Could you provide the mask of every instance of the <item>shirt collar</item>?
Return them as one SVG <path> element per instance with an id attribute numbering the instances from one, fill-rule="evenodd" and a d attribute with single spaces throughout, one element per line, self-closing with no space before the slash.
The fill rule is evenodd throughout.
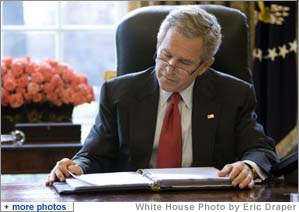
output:
<path id="1" fill-rule="evenodd" d="M 191 109 L 192 107 L 192 101 L 193 89 L 195 81 L 195 79 L 188 87 L 183 90 L 184 91 L 179 92 L 182 99 L 188 108 Z M 167 103 L 167 101 L 171 95 L 172 93 L 173 92 L 168 92 L 160 88 L 160 102 L 161 106 L 162 106 Z"/>

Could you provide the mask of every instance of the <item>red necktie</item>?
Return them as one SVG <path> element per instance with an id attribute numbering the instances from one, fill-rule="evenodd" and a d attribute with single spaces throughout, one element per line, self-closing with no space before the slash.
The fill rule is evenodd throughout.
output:
<path id="1" fill-rule="evenodd" d="M 157 160 L 157 165 L 156 163 L 157 168 L 170 168 L 181 167 L 182 155 L 182 141 L 181 122 L 179 109 L 178 105 L 181 98 L 179 93 L 173 93 L 171 97 L 171 102 L 168 106 L 167 111 L 165 115 L 159 141 Z"/>

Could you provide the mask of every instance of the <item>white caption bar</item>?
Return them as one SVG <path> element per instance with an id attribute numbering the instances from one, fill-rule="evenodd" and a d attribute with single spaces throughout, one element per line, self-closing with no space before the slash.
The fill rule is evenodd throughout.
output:
<path id="1" fill-rule="evenodd" d="M 191 211 L 204 212 L 208 211 L 215 212 L 297 212 L 299 209 L 299 203 L 287 202 L 286 203 L 280 202 L 270 202 L 272 203 L 264 202 L 223 202 L 225 203 L 219 202 L 159 202 L 156 203 L 154 202 L 96 202 L 98 203 L 75 202 L 74 204 L 75 212 L 97 212 L 101 211 L 110 212 L 118 211 L 127 212 L 139 212 L 146 211 L 144 212 L 152 211 L 157 212 L 161 211 L 172 212 L 185 211 L 183 212 Z"/>

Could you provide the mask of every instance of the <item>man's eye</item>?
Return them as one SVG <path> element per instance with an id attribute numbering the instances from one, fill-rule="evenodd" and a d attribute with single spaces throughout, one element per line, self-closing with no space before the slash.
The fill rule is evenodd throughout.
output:
<path id="1" fill-rule="evenodd" d="M 165 54 L 163 55 L 167 58 L 171 58 L 171 55 L 167 54 Z"/>
<path id="2" fill-rule="evenodd" d="M 180 63 L 185 66 L 191 66 L 193 64 L 188 61 L 181 60 Z"/>

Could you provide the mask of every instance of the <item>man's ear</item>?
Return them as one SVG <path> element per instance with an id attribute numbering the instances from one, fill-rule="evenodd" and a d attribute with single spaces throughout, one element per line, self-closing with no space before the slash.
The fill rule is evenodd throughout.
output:
<path id="1" fill-rule="evenodd" d="M 207 71 L 210 66 L 213 65 L 213 64 L 215 60 L 215 59 L 216 58 L 212 57 L 208 59 L 201 65 L 200 70 L 201 71 L 197 74 L 200 75 Z"/>
<path id="2" fill-rule="evenodd" d="M 207 60 L 202 64 L 203 66 L 204 73 L 212 64 L 213 66 L 213 64 L 215 60 L 215 59 L 216 58 L 212 57 Z"/>

